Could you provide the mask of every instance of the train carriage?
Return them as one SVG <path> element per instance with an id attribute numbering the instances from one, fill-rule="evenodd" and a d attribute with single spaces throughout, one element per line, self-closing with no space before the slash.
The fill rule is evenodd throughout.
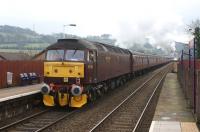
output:
<path id="1" fill-rule="evenodd" d="M 113 89 L 123 84 L 128 80 L 134 75 L 138 73 L 142 73 L 146 70 L 158 65 L 168 62 L 166 58 L 162 62 L 162 57 L 156 56 L 152 56 L 139 53 L 132 53 L 128 50 L 113 46 L 104 44 L 103 43 L 93 42 L 81 39 L 59 39 L 58 42 L 46 48 L 46 50 L 42 52 L 46 54 L 44 65 L 44 79 L 45 85 L 40 89 L 43 94 L 43 101 L 46 106 L 54 106 L 56 105 L 74 107 L 81 107 L 89 101 L 95 100 L 97 96 L 101 96 L 103 92 L 104 93 L 109 89 Z"/>
<path id="2" fill-rule="evenodd" d="M 135 73 L 143 71 L 143 70 L 148 68 L 149 67 L 149 63 L 148 56 L 144 54 L 140 53 L 133 53 L 132 56 L 133 63 L 132 68 L 132 72 Z"/>

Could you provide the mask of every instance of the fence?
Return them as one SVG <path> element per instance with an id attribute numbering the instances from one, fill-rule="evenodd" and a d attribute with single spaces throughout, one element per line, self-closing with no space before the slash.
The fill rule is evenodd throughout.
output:
<path id="1" fill-rule="evenodd" d="M 41 61 L 32 61 L 28 60 L 30 61 L 0 61 L 0 88 L 8 87 L 7 86 L 7 72 L 9 72 L 13 73 L 13 86 L 17 86 L 20 85 L 20 73 L 25 73 L 34 72 L 40 76 L 41 78 L 41 82 L 43 79 L 43 62 Z"/>
<path id="2" fill-rule="evenodd" d="M 197 60 L 197 58 L 194 66 L 194 60 L 189 61 L 187 60 L 180 61 L 178 65 L 178 78 L 181 85 L 186 98 L 187 99 L 189 104 L 192 109 L 197 121 L 200 122 L 200 60 Z"/>

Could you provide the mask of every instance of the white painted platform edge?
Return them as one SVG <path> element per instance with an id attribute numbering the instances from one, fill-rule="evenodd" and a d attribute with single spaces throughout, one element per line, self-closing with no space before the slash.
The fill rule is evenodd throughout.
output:
<path id="1" fill-rule="evenodd" d="M 15 95 L 3 98 L 0 98 L 0 102 L 3 102 L 8 100 L 12 100 L 13 99 L 22 97 L 30 95 L 35 94 L 40 92 L 40 90 L 36 90 L 36 91 L 29 92 Z"/>
<path id="2" fill-rule="evenodd" d="M 152 121 L 149 132 L 153 132 L 155 124 L 155 121 Z"/>

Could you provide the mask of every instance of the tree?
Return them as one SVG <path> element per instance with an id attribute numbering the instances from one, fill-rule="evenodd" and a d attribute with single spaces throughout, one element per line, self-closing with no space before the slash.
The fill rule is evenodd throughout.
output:
<path id="1" fill-rule="evenodd" d="M 193 22 L 189 25 L 189 29 L 190 33 L 192 33 L 193 36 L 194 34 L 194 38 L 195 42 L 194 43 L 196 44 L 197 56 L 198 60 L 200 57 L 200 20 L 198 19 L 194 21 L 191 21 Z"/>
<path id="2" fill-rule="evenodd" d="M 195 37 L 195 43 L 197 47 L 196 46 L 197 52 L 197 57 L 199 60 L 200 56 L 200 27 L 196 27 L 194 33 L 193 34 Z"/>
<path id="3" fill-rule="evenodd" d="M 110 37 L 113 35 L 108 34 L 104 34 L 100 36 L 87 36 L 86 39 L 90 41 L 93 41 L 107 44 L 111 45 L 115 45 L 115 44 L 117 40 L 113 38 Z"/>

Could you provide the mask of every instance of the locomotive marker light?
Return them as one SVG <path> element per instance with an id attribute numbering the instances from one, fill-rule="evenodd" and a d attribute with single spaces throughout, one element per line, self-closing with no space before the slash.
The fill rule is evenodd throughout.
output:
<path id="1" fill-rule="evenodd" d="M 45 83 L 41 89 L 41 93 L 44 94 L 49 94 L 50 93 L 50 89 L 49 85 L 46 84 Z"/>

